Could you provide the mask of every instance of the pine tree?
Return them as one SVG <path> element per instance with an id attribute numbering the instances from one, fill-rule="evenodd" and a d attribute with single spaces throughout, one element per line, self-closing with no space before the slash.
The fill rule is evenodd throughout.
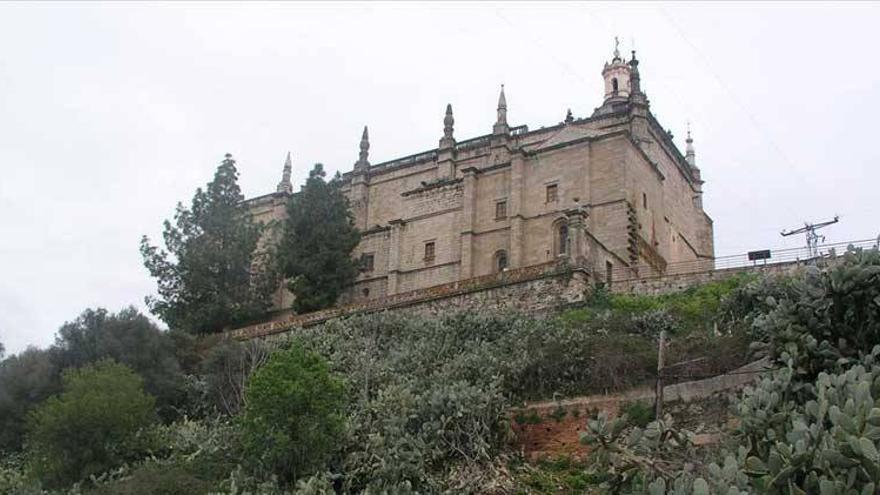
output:
<path id="1" fill-rule="evenodd" d="M 294 310 L 300 313 L 325 308 L 335 303 L 343 289 L 353 282 L 359 269 L 350 255 L 360 240 L 360 234 L 354 226 L 347 199 L 340 189 L 341 180 L 338 174 L 333 180 L 326 181 L 323 165 L 319 163 L 314 166 L 305 185 L 300 192 L 292 196 L 287 206 L 287 214 L 279 250 L 279 265 L 282 273 L 288 280 L 288 288 L 295 295 Z"/>
<path id="2" fill-rule="evenodd" d="M 237 182 L 238 173 L 231 155 L 227 154 L 205 190 L 197 189 L 189 209 L 178 203 L 173 224 L 166 219 L 163 234 L 166 250 L 152 246 L 145 235 L 142 239 L 140 249 L 146 267 L 158 283 L 158 298 L 148 297 L 146 301 L 149 308 L 171 327 L 194 333 L 210 333 L 263 316 L 271 304 L 271 294 L 277 286 L 273 264 L 257 251 L 258 243 L 265 226 L 252 221 L 239 207 L 243 197 Z"/>

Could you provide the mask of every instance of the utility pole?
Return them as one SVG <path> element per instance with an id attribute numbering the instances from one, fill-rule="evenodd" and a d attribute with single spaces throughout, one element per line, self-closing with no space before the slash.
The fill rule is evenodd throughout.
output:
<path id="1" fill-rule="evenodd" d="M 664 365 L 664 359 L 666 340 L 666 334 L 665 330 L 661 330 L 659 337 L 658 350 L 656 387 L 655 398 L 655 419 L 659 420 L 662 418 L 663 396 L 663 388 L 664 388 L 662 376 Z"/>
<path id="2" fill-rule="evenodd" d="M 820 229 L 836 223 L 839 221 L 839 216 L 835 215 L 833 219 L 828 221 L 816 223 L 814 224 L 806 222 L 804 223 L 804 227 L 788 231 L 783 230 L 779 233 L 783 236 L 788 236 L 802 233 L 806 234 L 807 247 L 811 258 L 815 258 L 819 256 L 818 247 L 819 242 L 825 242 L 825 236 L 816 232 Z"/>

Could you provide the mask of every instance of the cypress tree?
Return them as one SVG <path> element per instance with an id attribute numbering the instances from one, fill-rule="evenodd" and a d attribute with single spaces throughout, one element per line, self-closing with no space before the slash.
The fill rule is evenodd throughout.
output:
<path id="1" fill-rule="evenodd" d="M 279 265 L 281 273 L 287 278 L 289 290 L 295 295 L 293 309 L 299 313 L 317 310 L 333 305 L 344 288 L 353 282 L 358 272 L 358 266 L 350 255 L 360 240 L 360 234 L 354 226 L 353 219 L 347 200 L 340 189 L 341 179 L 338 173 L 331 181 L 326 181 L 322 163 L 314 166 L 300 192 L 292 196 L 287 206 L 287 215 L 279 248 Z"/>
<path id="2" fill-rule="evenodd" d="M 189 209 L 178 203 L 173 222 L 166 220 L 164 224 L 165 251 L 153 246 L 145 235 L 142 239 L 140 249 L 146 267 L 158 283 L 158 297 L 148 297 L 146 301 L 149 308 L 171 327 L 194 333 L 211 333 L 261 317 L 270 307 L 272 294 L 277 285 L 273 263 L 257 252 L 258 243 L 265 226 L 252 221 L 239 205 L 244 198 L 237 182 L 238 175 L 232 155 L 227 154 L 217 169 L 213 179 L 205 189 L 197 189 Z"/>

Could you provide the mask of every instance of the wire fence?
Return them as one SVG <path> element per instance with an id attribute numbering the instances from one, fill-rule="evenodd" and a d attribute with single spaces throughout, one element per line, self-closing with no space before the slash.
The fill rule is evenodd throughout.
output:
<path id="1" fill-rule="evenodd" d="M 616 267 L 611 271 L 612 280 L 616 281 L 646 278 L 668 275 L 677 275 L 710 271 L 754 267 L 787 263 L 810 262 L 819 259 L 829 258 L 845 253 L 849 247 L 869 249 L 878 247 L 878 239 L 859 240 L 824 244 L 817 246 L 816 255 L 807 247 L 766 250 L 717 257 L 713 259 L 700 259 L 681 262 L 668 263 L 662 271 L 646 264 L 626 267 Z M 762 259 L 752 259 L 757 257 Z"/>

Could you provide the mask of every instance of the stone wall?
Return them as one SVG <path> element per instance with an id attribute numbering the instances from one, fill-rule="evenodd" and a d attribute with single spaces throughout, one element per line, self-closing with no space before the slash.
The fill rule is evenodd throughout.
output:
<path id="1" fill-rule="evenodd" d="M 230 337 L 243 340 L 268 336 L 322 323 L 334 318 L 391 310 L 427 314 L 439 314 L 457 309 L 482 310 L 514 310 L 532 313 L 550 310 L 583 301 L 585 294 L 591 283 L 588 271 L 581 267 L 573 267 L 562 263 L 551 262 L 533 266 L 402 293 L 300 315 L 283 316 L 271 321 L 228 331 Z"/>
<path id="2" fill-rule="evenodd" d="M 775 273 L 781 274 L 789 273 L 802 267 L 804 262 L 789 262 L 714 270 L 709 270 L 687 273 L 644 277 L 621 280 L 614 280 L 611 284 L 610 289 L 612 293 L 647 295 L 655 295 L 681 291 L 685 290 L 693 286 L 726 279 L 732 276 L 747 273 L 762 273 L 766 274 Z"/>
<path id="3" fill-rule="evenodd" d="M 598 395 L 529 403 L 512 411 L 510 415 L 517 446 L 529 458 L 568 456 L 582 457 L 588 454 L 588 448 L 579 442 L 580 434 L 585 431 L 587 419 L 601 411 L 613 417 L 618 415 L 623 407 L 632 402 L 651 404 L 655 401 L 655 390 L 651 387 L 640 387 L 621 393 L 606 395 Z M 712 419 L 711 414 L 698 405 L 702 401 L 704 407 L 710 407 L 723 413 L 727 407 L 727 395 L 753 382 L 768 368 L 768 361 L 763 359 L 748 364 L 737 369 L 708 379 L 686 382 L 665 386 L 663 394 L 664 412 L 672 414 L 677 424 L 687 426 L 686 416 L 705 427 Z M 700 444 L 717 442 L 718 424 L 707 430 L 717 430 L 714 434 L 696 436 L 695 443 Z M 520 422 L 515 419 L 533 416 L 537 421 Z"/>
<path id="4" fill-rule="evenodd" d="M 334 318 L 389 310 L 428 314 L 437 314 L 459 310 L 488 310 L 495 311 L 514 310 L 530 313 L 554 310 L 582 301 L 594 282 L 587 267 L 570 265 L 562 260 L 502 272 L 374 298 L 301 315 L 278 313 L 273 320 L 229 331 L 231 337 L 239 339 L 257 338 L 319 324 Z M 615 293 L 654 295 L 681 291 L 693 286 L 720 280 L 743 273 L 789 273 L 803 266 L 800 261 L 699 272 L 647 277 L 613 281 L 610 288 Z"/>

